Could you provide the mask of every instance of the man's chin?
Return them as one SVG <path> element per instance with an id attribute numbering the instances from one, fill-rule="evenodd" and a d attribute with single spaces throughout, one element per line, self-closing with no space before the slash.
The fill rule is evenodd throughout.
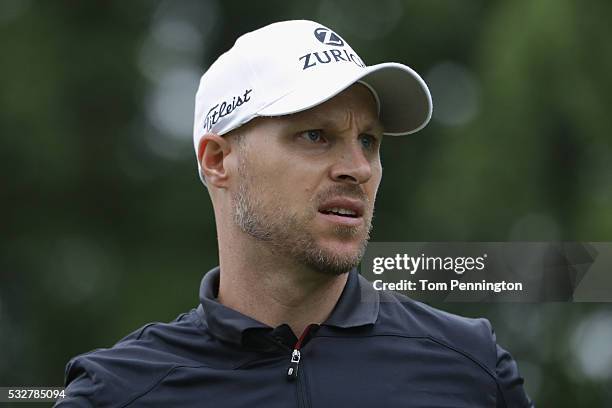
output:
<path id="1" fill-rule="evenodd" d="M 365 250 L 365 245 L 366 241 L 362 240 L 338 241 L 340 240 L 327 240 L 315 244 L 311 247 L 307 258 L 311 266 L 323 273 L 337 275 L 348 272 L 359 264 Z"/>
<path id="2" fill-rule="evenodd" d="M 329 241 L 320 243 L 318 246 L 327 253 L 331 256 L 346 259 L 357 259 L 359 260 L 362 255 L 363 250 L 361 249 L 365 246 L 362 240 L 341 241 L 335 240 L 331 240 Z"/>

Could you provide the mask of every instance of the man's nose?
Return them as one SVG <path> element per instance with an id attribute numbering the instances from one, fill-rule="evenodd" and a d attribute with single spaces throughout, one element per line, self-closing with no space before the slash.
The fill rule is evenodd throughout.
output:
<path id="1" fill-rule="evenodd" d="M 357 141 L 344 146 L 341 152 L 339 152 L 337 161 L 331 168 L 330 173 L 330 177 L 335 181 L 353 184 L 361 184 L 367 182 L 372 176 L 372 165 L 364 153 L 360 143 Z"/>

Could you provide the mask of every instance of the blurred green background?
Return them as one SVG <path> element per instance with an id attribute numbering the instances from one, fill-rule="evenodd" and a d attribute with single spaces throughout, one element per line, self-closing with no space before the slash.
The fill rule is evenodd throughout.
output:
<path id="1" fill-rule="evenodd" d="M 435 109 L 432 123 L 416 136 L 385 140 L 382 150 L 384 175 L 378 198 L 373 241 L 528 240 L 612 241 L 612 84 L 611 5 L 610 1 L 530 0 L 502 1 L 483 0 L 271 1 L 184 0 L 168 1 L 50 1 L 0 0 L 0 18 L 0 385 L 61 385 L 68 358 L 98 347 L 108 347 L 148 321 L 168 321 L 196 305 L 201 275 L 218 263 L 212 204 L 198 178 L 191 136 L 194 96 L 201 73 L 241 34 L 276 20 L 306 18 L 328 25 L 344 37 L 368 64 L 390 61 L 406 63 L 421 73 L 431 87 Z M 612 304 L 549 304 L 439 304 L 451 312 L 491 319 L 500 343 L 512 352 L 526 378 L 527 390 L 541 407 L 612 407 Z"/>

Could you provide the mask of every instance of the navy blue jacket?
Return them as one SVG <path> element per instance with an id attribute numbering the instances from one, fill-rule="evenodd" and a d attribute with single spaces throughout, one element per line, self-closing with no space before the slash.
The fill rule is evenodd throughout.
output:
<path id="1" fill-rule="evenodd" d="M 259 407 L 272 408 L 311 407 L 471 407 L 531 407 L 515 363 L 510 354 L 498 346 L 488 320 L 464 318 L 438 310 L 393 292 L 378 292 L 355 270 L 351 271 L 342 295 L 328 320 L 320 325 L 311 325 L 299 345 L 299 364 L 291 361 L 298 340 L 286 324 L 271 328 L 215 301 L 220 269 L 215 268 L 203 277 L 198 308 L 181 315 L 171 323 L 152 323 L 131 334 L 109 349 L 101 349 L 76 357 L 68 363 L 66 371 L 67 398 L 58 403 L 57 407 Z"/>

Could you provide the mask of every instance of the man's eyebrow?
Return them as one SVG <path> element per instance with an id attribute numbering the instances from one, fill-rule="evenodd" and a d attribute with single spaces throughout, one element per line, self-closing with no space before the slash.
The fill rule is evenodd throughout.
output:
<path id="1" fill-rule="evenodd" d="M 310 121 L 315 122 L 319 126 L 326 128 L 332 128 L 336 127 L 336 123 L 328 118 L 324 113 L 312 113 L 312 116 L 309 118 L 301 118 L 297 119 L 301 122 Z M 369 132 L 376 133 L 382 136 L 384 132 L 384 128 L 379 118 L 377 118 L 365 127 L 364 132 L 368 133 Z"/>
<path id="2" fill-rule="evenodd" d="M 367 131 L 378 133 L 376 134 L 383 135 L 384 133 L 384 127 L 379 119 L 377 118 L 367 129 L 369 130 Z"/>

